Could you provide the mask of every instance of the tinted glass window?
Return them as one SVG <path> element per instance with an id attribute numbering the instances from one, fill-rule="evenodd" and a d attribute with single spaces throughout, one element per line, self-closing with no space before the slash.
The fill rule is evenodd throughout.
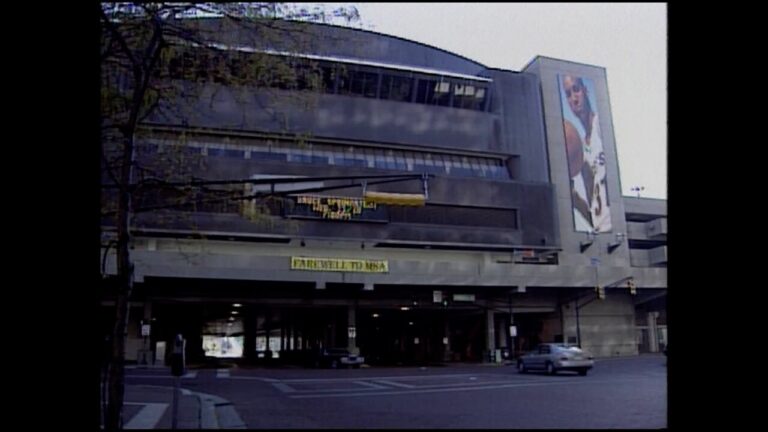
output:
<path id="1" fill-rule="evenodd" d="M 342 94 L 359 95 L 373 98 L 377 96 L 378 78 L 378 74 L 370 71 L 349 69 L 342 76 L 339 87 L 339 93 Z"/>
<path id="2" fill-rule="evenodd" d="M 380 98 L 398 101 L 405 101 L 407 102 L 411 100 L 413 92 L 413 79 L 414 78 L 394 75 L 382 75 L 382 81 Z"/>
<path id="3" fill-rule="evenodd" d="M 450 93 L 451 83 L 446 81 L 440 81 L 435 84 L 435 88 L 433 94 L 433 103 L 437 105 L 444 106 L 449 106 L 451 101 L 451 95 Z"/>

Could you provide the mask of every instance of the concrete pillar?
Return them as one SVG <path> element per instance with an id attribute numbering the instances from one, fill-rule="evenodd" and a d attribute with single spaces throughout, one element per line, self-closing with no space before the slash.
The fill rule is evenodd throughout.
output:
<path id="1" fill-rule="evenodd" d="M 253 309 L 247 306 L 242 308 L 241 317 L 243 324 L 243 355 L 244 359 L 251 360 L 255 359 L 255 338 L 256 320 L 253 314 Z"/>
<path id="2" fill-rule="evenodd" d="M 495 350 L 496 346 L 495 341 L 495 331 L 494 312 L 491 310 L 487 310 L 486 314 L 487 322 L 486 329 L 487 327 L 486 338 L 486 346 L 487 350 L 486 361 L 490 361 L 492 355 L 494 355 Z"/>
<path id="3" fill-rule="evenodd" d="M 264 311 L 264 327 L 266 339 L 266 343 L 265 360 L 270 361 L 272 357 L 271 344 L 272 337 L 271 333 L 272 327 L 271 318 L 272 310 L 268 305 Z"/>
<path id="4" fill-rule="evenodd" d="M 504 320 L 499 321 L 499 345 L 507 346 L 507 341 L 509 330 L 509 325 L 506 324 L 509 322 L 509 318 L 502 319 Z"/>
<path id="5" fill-rule="evenodd" d="M 354 327 L 357 332 L 356 314 L 357 304 L 352 304 L 347 306 L 348 317 L 347 322 L 347 331 L 349 332 L 349 327 Z M 348 342 L 347 347 L 350 352 L 351 353 L 356 355 L 359 354 L 359 349 L 356 344 L 357 337 L 356 336 L 353 338 L 348 336 Z"/>
<path id="6" fill-rule="evenodd" d="M 657 328 L 656 321 L 658 316 L 658 312 L 649 312 L 647 315 L 647 327 L 648 331 L 649 351 L 654 353 L 659 352 L 659 348 L 657 334 Z"/>
<path id="7" fill-rule="evenodd" d="M 442 340 L 444 350 L 443 359 L 445 361 L 451 361 L 453 354 L 450 347 L 450 321 L 446 316 L 444 323 L 444 331 L 443 342 Z"/>
<path id="8" fill-rule="evenodd" d="M 507 324 L 510 319 L 506 318 L 499 321 L 499 326 L 498 335 L 499 346 L 506 346 L 509 350 L 508 341 L 508 326 Z"/>
<path id="9" fill-rule="evenodd" d="M 139 335 L 142 339 L 141 346 L 138 353 L 138 363 L 144 365 L 153 364 L 151 341 L 151 336 L 142 336 L 140 332 Z M 142 326 L 145 325 L 150 325 L 150 333 L 152 330 L 152 304 L 149 300 L 144 303 L 143 313 L 143 317 L 141 321 Z"/>

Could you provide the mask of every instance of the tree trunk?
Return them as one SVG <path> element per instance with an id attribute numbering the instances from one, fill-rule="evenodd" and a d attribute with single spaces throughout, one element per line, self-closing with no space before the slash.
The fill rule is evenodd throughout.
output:
<path id="1" fill-rule="evenodd" d="M 108 371 L 108 401 L 105 422 L 105 429 L 110 431 L 121 430 L 123 425 L 122 416 L 124 397 L 124 371 L 126 338 L 129 319 L 130 306 L 129 302 L 133 287 L 133 272 L 134 268 L 130 258 L 130 232 L 129 232 L 133 193 L 131 182 L 134 140 L 132 131 L 129 131 L 124 150 L 124 162 L 121 172 L 121 184 L 117 213 L 117 266 L 118 292 L 116 302 L 116 314 L 112 337 L 112 354 Z"/>

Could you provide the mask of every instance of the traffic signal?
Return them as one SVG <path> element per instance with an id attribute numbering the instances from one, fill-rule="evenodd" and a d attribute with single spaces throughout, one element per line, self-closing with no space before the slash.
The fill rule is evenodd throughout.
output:
<path id="1" fill-rule="evenodd" d="M 637 293 L 636 287 L 635 283 L 633 279 L 629 279 L 627 283 L 631 295 L 636 295 Z"/>
<path id="2" fill-rule="evenodd" d="M 598 285 L 596 288 L 597 295 L 600 300 L 604 300 L 605 298 L 605 287 Z"/>

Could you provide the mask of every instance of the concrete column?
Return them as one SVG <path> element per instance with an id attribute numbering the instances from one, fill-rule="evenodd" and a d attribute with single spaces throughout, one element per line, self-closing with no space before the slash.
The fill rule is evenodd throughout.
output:
<path id="1" fill-rule="evenodd" d="M 498 332 L 499 336 L 498 340 L 500 345 L 507 346 L 507 349 L 509 349 L 508 344 L 508 327 L 507 323 L 508 321 L 508 317 L 507 319 L 503 319 L 499 321 L 499 330 Z"/>
<path id="2" fill-rule="evenodd" d="M 154 363 L 152 356 L 151 336 L 142 336 L 140 332 L 138 336 L 142 338 L 141 348 L 138 354 L 138 363 L 145 365 Z M 141 322 L 145 325 L 150 325 L 150 332 L 155 329 L 152 329 L 152 304 L 149 300 L 144 303 L 143 316 Z"/>
<path id="3" fill-rule="evenodd" d="M 272 328 L 271 317 L 272 311 L 269 305 L 264 309 L 264 327 L 266 339 L 266 349 L 264 358 L 267 362 L 271 360 L 271 338 L 272 340 L 271 333 Z"/>
<path id="4" fill-rule="evenodd" d="M 444 323 L 444 340 L 442 341 L 444 350 L 443 359 L 445 361 L 452 361 L 452 352 L 450 346 L 450 321 L 446 316 Z M 444 342 L 447 341 L 447 343 Z"/>
<path id="5" fill-rule="evenodd" d="M 657 328 L 656 321 L 658 316 L 658 312 L 649 312 L 647 315 L 647 327 L 648 331 L 649 351 L 654 353 L 659 351 L 659 348 L 657 334 Z"/>
<path id="6" fill-rule="evenodd" d="M 255 336 L 256 338 L 255 329 L 256 320 L 253 315 L 253 311 L 254 310 L 247 306 L 241 309 L 241 317 L 243 324 L 243 334 L 244 338 L 243 345 L 243 355 L 244 359 L 251 360 L 255 359 Z"/>
<path id="7" fill-rule="evenodd" d="M 357 331 L 356 314 L 357 304 L 352 304 L 347 306 L 348 317 L 347 324 L 347 329 L 354 326 Z M 350 352 L 351 353 L 356 355 L 359 354 L 359 350 L 356 344 L 356 338 L 348 338 L 348 343 L 347 347 Z"/>
<path id="8" fill-rule="evenodd" d="M 487 319 L 487 323 L 486 342 L 487 353 L 486 362 L 490 357 L 487 355 L 492 355 L 495 351 L 496 346 L 495 341 L 495 331 L 494 312 L 491 310 L 487 310 L 486 315 Z"/>

